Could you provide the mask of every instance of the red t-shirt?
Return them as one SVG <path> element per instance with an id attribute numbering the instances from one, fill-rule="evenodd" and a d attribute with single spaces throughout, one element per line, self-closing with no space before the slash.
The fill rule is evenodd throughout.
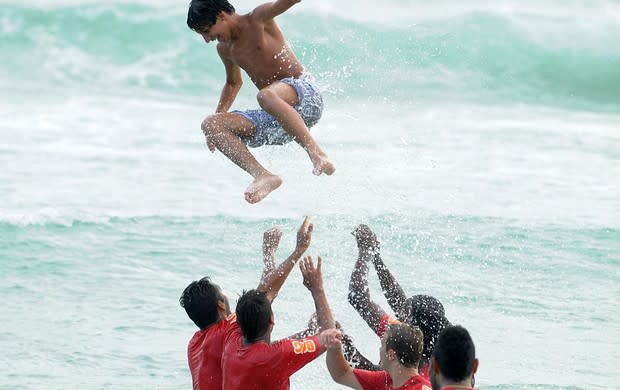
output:
<path id="1" fill-rule="evenodd" d="M 188 343 L 188 361 L 193 383 L 193 390 L 221 390 L 222 386 L 222 379 L 221 360 L 224 348 L 226 337 L 233 327 L 231 325 L 236 323 L 236 316 L 233 314 L 226 319 L 210 326 L 206 329 L 197 331 Z"/>
<path id="2" fill-rule="evenodd" d="M 235 324 L 235 330 L 227 339 L 222 360 L 223 380 L 223 390 L 267 389 L 272 390 L 288 390 L 290 386 L 289 377 L 297 371 L 320 355 L 320 345 L 316 336 L 297 340 L 283 339 L 271 344 L 263 342 L 258 342 L 248 346 L 243 346 L 243 337 L 239 325 Z"/>
<path id="3" fill-rule="evenodd" d="M 387 329 L 388 325 L 400 323 L 396 318 L 388 314 L 384 314 L 380 321 L 379 325 L 375 332 L 381 338 Z M 425 365 L 419 370 L 419 374 L 424 378 L 428 380 L 430 377 L 429 369 L 429 365 Z"/>
<path id="4" fill-rule="evenodd" d="M 364 390 L 431 390 L 431 383 L 420 375 L 415 375 L 410 378 L 400 387 L 396 388 L 392 387 L 392 381 L 388 371 L 366 371 L 368 370 L 353 369 L 356 378 Z"/>

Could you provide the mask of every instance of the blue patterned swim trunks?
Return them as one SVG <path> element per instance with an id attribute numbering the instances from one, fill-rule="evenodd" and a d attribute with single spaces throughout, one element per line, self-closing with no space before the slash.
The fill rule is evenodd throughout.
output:
<path id="1" fill-rule="evenodd" d="M 242 111 L 235 110 L 231 112 L 244 116 L 256 126 L 256 133 L 252 136 L 240 138 L 249 147 L 253 148 L 265 145 L 282 145 L 291 142 L 293 139 L 280 125 L 278 121 L 271 115 L 262 109 L 254 109 Z M 308 74 L 303 74 L 300 78 L 287 77 L 279 81 L 291 86 L 296 90 L 298 97 L 298 104 L 294 107 L 300 114 L 306 125 L 309 129 L 317 123 L 321 117 L 323 109 L 323 101 L 321 93 L 316 84 L 312 76 Z"/>

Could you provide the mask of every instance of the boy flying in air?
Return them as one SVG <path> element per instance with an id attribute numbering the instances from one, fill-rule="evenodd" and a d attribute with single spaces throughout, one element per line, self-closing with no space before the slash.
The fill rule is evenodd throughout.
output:
<path id="1" fill-rule="evenodd" d="M 187 20 L 188 26 L 201 35 L 207 43 L 217 40 L 217 51 L 225 67 L 226 79 L 215 114 L 207 117 L 202 124 L 208 147 L 213 153 L 217 148 L 234 163 L 255 178 L 245 191 L 245 199 L 250 203 L 257 203 L 282 184 L 282 179 L 262 166 L 249 151 L 248 147 L 256 147 L 264 145 L 281 145 L 294 140 L 306 150 L 313 165 L 313 174 L 333 174 L 336 168 L 311 135 L 308 129 L 319 121 L 323 108 L 322 96 L 310 75 L 304 72 L 304 68 L 286 43 L 283 34 L 274 19 L 301 0 L 278 0 L 260 5 L 248 14 L 239 15 L 227 0 L 191 0 Z M 259 90 L 257 99 L 261 109 L 228 112 L 242 84 L 241 68 L 245 71 Z"/>

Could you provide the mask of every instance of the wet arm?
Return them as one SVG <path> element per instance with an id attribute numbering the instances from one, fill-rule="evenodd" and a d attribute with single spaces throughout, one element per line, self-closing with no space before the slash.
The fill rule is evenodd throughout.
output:
<path id="1" fill-rule="evenodd" d="M 243 83 L 240 67 L 233 62 L 233 61 L 226 57 L 223 47 L 224 46 L 218 45 L 218 53 L 225 67 L 226 75 L 226 82 L 221 92 L 220 98 L 216 109 L 216 113 L 223 113 L 228 112 L 234 101 Z"/>
<path id="2" fill-rule="evenodd" d="M 372 257 L 373 264 L 379 278 L 381 287 L 391 309 L 398 315 L 403 312 L 405 303 L 407 298 L 403 290 L 384 263 L 378 251 Z"/>
<path id="3" fill-rule="evenodd" d="M 335 327 L 335 322 L 332 315 L 323 286 L 322 267 L 322 257 L 318 257 L 316 267 L 310 256 L 306 256 L 300 263 L 300 269 L 303 276 L 303 283 L 311 293 L 314 301 L 319 331 L 320 349 L 321 353 L 325 351 L 330 341 L 336 333 L 341 334 Z"/>
<path id="4" fill-rule="evenodd" d="M 264 273 L 258 286 L 257 290 L 266 292 L 268 300 L 273 301 L 297 262 L 301 258 L 302 254 L 295 250 L 289 257 L 278 265 L 273 271 Z"/>
<path id="5" fill-rule="evenodd" d="M 348 299 L 350 303 L 375 332 L 378 330 L 380 322 L 385 313 L 381 307 L 371 300 L 368 284 L 368 263 L 371 258 L 373 253 L 370 249 L 360 248 L 358 258 L 350 279 Z"/>
<path id="6" fill-rule="evenodd" d="M 315 310 L 317 314 L 317 321 L 319 329 L 319 332 L 329 329 L 335 328 L 335 322 L 332 315 L 323 286 L 322 279 L 322 259 L 319 255 L 314 274 L 318 274 L 319 282 L 314 281 L 309 284 L 306 282 L 308 279 L 307 275 L 308 269 L 312 268 L 313 265 L 311 261 L 304 260 L 304 263 L 300 264 L 302 267 L 302 274 L 304 274 L 306 281 L 305 282 L 312 295 L 315 306 Z M 308 256 L 306 259 L 310 259 Z"/>
<path id="7" fill-rule="evenodd" d="M 263 21 L 267 21 L 274 18 L 279 15 L 283 13 L 293 6 L 302 0 L 277 0 L 272 2 L 263 4 L 259 6 L 253 11 L 252 15 Z"/>
<path id="8" fill-rule="evenodd" d="M 352 368 L 347 362 L 343 354 L 342 345 L 338 345 L 329 348 L 327 351 L 326 363 L 331 376 L 335 382 L 348 387 L 356 389 L 363 389 L 355 376 Z"/>
<path id="9" fill-rule="evenodd" d="M 257 290 L 266 292 L 269 300 L 273 301 L 295 265 L 309 246 L 311 242 L 314 225 L 311 223 L 310 218 L 306 216 L 297 233 L 297 241 L 295 249 L 288 258 L 281 263 L 273 270 L 275 260 L 274 256 L 275 252 L 274 244 L 267 241 L 271 240 L 267 235 L 271 230 L 266 232 L 264 238 L 263 249 L 264 263 L 265 265 L 262 277 Z"/>

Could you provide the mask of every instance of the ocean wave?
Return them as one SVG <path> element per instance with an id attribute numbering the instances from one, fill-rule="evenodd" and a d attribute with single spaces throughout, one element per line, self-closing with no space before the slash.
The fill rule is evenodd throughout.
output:
<path id="1" fill-rule="evenodd" d="M 481 6 L 457 7 L 440 18 L 431 9 L 423 8 L 420 15 L 413 10 L 408 11 L 413 17 L 410 23 L 398 22 L 391 25 L 373 24 L 349 20 L 333 12 L 324 4 L 312 12 L 295 12 L 280 21 L 292 45 L 308 68 L 318 76 L 326 91 L 344 100 L 382 97 L 386 99 L 410 101 L 426 97 L 496 100 L 576 107 L 599 110 L 616 110 L 620 103 L 620 50 L 616 44 L 620 26 L 617 22 L 620 6 L 601 1 L 598 8 L 592 6 L 582 19 L 569 17 L 582 9 L 574 6 L 552 15 L 544 8 L 507 6 L 487 7 Z M 206 47 L 201 38 L 186 28 L 183 9 L 116 3 L 49 8 L 6 6 L 0 12 L 0 35 L 6 60 L 0 67 L 0 84 L 10 87 L 17 80 L 33 80 L 27 85 L 102 90 L 113 88 L 136 91 L 147 89 L 185 95 L 219 94 L 223 77 L 223 68 L 212 47 Z"/>

